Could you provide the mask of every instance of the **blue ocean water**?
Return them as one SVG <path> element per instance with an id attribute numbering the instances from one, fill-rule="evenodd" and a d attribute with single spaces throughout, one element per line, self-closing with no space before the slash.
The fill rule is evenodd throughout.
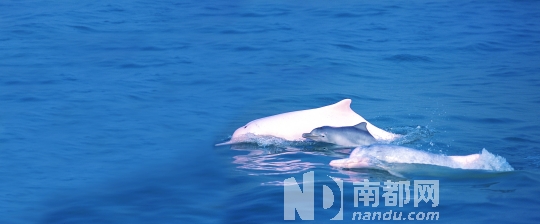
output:
<path id="1" fill-rule="evenodd" d="M 315 171 L 317 192 L 326 184 L 336 190 L 327 175 L 345 180 L 344 222 L 350 222 L 352 211 L 439 211 L 439 223 L 535 223 L 539 220 L 540 148 L 540 3 L 536 1 L 337 1 L 292 2 L 288 1 L 122 1 L 3 1 L 0 5 L 0 194 L 0 223 L 278 223 L 283 221 L 283 180 L 293 177 L 300 181 L 304 172 Z M 254 119 L 280 113 L 329 105 L 345 98 L 352 98 L 352 109 L 380 128 L 409 136 L 401 145 L 440 154 L 465 155 L 479 152 L 483 149 L 505 158 L 516 171 L 499 173 L 451 170 L 434 167 L 406 174 L 405 180 L 437 179 L 441 182 L 439 207 L 353 207 L 353 181 L 367 178 L 372 181 L 404 180 L 387 172 L 378 170 L 338 170 L 327 165 L 330 161 L 344 155 L 330 150 L 296 150 L 292 147 L 261 145 L 214 147 L 216 143 L 227 140 L 235 129 Z M 338 212 L 339 206 L 323 209 L 320 197 L 316 197 L 315 220 L 324 223 Z"/>

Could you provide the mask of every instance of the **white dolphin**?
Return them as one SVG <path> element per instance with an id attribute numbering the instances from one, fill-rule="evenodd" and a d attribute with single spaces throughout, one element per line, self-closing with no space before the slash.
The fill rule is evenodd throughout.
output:
<path id="1" fill-rule="evenodd" d="M 369 146 L 361 146 L 354 149 L 348 158 L 344 159 L 332 160 L 330 163 L 331 166 L 341 168 L 374 168 L 387 170 L 389 164 L 424 164 L 441 166 L 453 168 L 464 169 L 486 170 L 493 171 L 512 171 L 513 169 L 503 157 L 494 155 L 483 149 L 480 154 L 474 154 L 463 156 L 449 156 L 431 153 L 401 146 L 393 145 L 373 145 Z M 390 172 L 393 170 L 388 170 Z"/>
<path id="2" fill-rule="evenodd" d="M 290 141 L 305 141 L 301 134 L 311 132 L 313 129 L 324 126 L 340 127 L 347 126 L 353 126 L 362 122 L 367 122 L 366 128 L 369 132 L 376 140 L 385 141 L 390 141 L 400 137 L 400 135 L 388 132 L 375 126 L 353 111 L 350 107 L 351 99 L 344 99 L 334 104 L 318 108 L 284 113 L 262 118 L 254 120 L 239 128 L 234 132 L 230 140 L 216 145 L 224 145 L 245 142 L 250 134 L 258 136 L 271 136 L 281 138 Z"/>

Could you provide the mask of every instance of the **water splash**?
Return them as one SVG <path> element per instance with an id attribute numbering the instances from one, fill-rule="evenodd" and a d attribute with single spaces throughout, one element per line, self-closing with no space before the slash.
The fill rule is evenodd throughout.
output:
<path id="1" fill-rule="evenodd" d="M 397 139 L 391 143 L 393 143 L 399 145 L 408 145 L 421 144 L 419 145 L 427 144 L 434 134 L 434 131 L 429 128 L 426 126 L 415 126 L 417 127 L 405 126 L 407 127 L 402 127 L 392 128 L 392 131 L 402 135 L 402 137 Z"/>
<path id="2" fill-rule="evenodd" d="M 481 152 L 479 158 L 475 161 L 466 166 L 463 167 L 463 169 L 478 169 L 482 170 L 499 171 L 513 171 L 514 169 L 506 160 L 505 158 L 497 155 L 495 155 L 489 152 L 484 148 Z"/>

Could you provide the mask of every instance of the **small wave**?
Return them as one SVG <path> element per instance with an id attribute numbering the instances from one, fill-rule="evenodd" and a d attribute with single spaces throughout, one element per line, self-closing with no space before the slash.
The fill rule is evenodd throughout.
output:
<path id="1" fill-rule="evenodd" d="M 360 49 L 354 46 L 346 44 L 334 44 L 334 46 L 335 46 L 342 49 L 349 50 L 360 50 Z"/>
<path id="2" fill-rule="evenodd" d="M 21 102 L 34 102 L 43 101 L 43 99 L 35 97 L 23 97 L 18 100 Z"/>
<path id="3" fill-rule="evenodd" d="M 502 45 L 501 43 L 493 42 L 485 42 L 483 43 L 478 43 L 469 45 L 461 48 L 461 49 L 466 51 L 481 52 L 486 52 L 488 53 L 505 51 L 507 49 L 501 46 Z"/>
<path id="4" fill-rule="evenodd" d="M 258 51 L 262 49 L 253 47 L 246 46 L 241 46 L 243 47 L 239 47 L 235 48 L 235 51 L 242 51 L 240 52 L 247 51 Z"/>
<path id="5" fill-rule="evenodd" d="M 98 31 L 94 29 L 86 26 L 78 25 L 71 25 L 73 26 L 68 26 L 79 31 L 88 32 L 94 32 Z"/>
<path id="6" fill-rule="evenodd" d="M 241 17 L 254 18 L 261 17 L 265 17 L 266 15 L 258 13 L 249 12 L 247 13 L 240 13 L 239 16 Z"/>
<path id="7" fill-rule="evenodd" d="M 498 124 L 506 124 L 510 123 L 519 122 L 518 120 L 509 118 L 505 118 L 497 117 L 499 118 L 493 117 L 489 118 L 479 117 L 457 116 L 449 116 L 449 118 L 454 120 L 470 122 L 479 123 Z"/>
<path id="8" fill-rule="evenodd" d="M 350 13 L 338 13 L 333 16 L 336 18 L 352 18 L 361 17 L 365 15 Z"/>
<path id="9" fill-rule="evenodd" d="M 523 159 L 528 160 L 536 167 L 539 168 L 540 166 L 540 156 L 532 155 L 528 156 L 527 156 Z"/>
<path id="10" fill-rule="evenodd" d="M 526 143 L 536 143 L 538 142 L 533 140 L 520 137 L 507 137 L 502 139 L 504 139 L 504 140 L 513 142 Z"/>
<path id="11" fill-rule="evenodd" d="M 414 55 L 408 54 L 398 54 L 385 58 L 385 60 L 386 60 L 398 62 L 430 62 L 433 60 L 429 57 L 425 56 Z"/>

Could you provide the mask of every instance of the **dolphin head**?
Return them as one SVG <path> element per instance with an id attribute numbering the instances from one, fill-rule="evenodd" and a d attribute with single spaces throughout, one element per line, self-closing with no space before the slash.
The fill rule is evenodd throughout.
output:
<path id="1" fill-rule="evenodd" d="M 265 133 L 261 133 L 261 129 L 260 125 L 256 122 L 252 121 L 243 126 L 239 128 L 233 133 L 232 138 L 237 138 L 245 135 L 250 133 L 256 135 L 260 134 L 264 134 Z"/>
<path id="2" fill-rule="evenodd" d="M 322 126 L 324 127 L 320 127 L 313 129 L 310 133 L 306 133 L 302 134 L 302 137 L 308 139 L 310 139 L 314 141 L 323 142 L 332 143 L 330 139 L 329 132 L 331 128 L 332 127 L 326 126 Z"/>

